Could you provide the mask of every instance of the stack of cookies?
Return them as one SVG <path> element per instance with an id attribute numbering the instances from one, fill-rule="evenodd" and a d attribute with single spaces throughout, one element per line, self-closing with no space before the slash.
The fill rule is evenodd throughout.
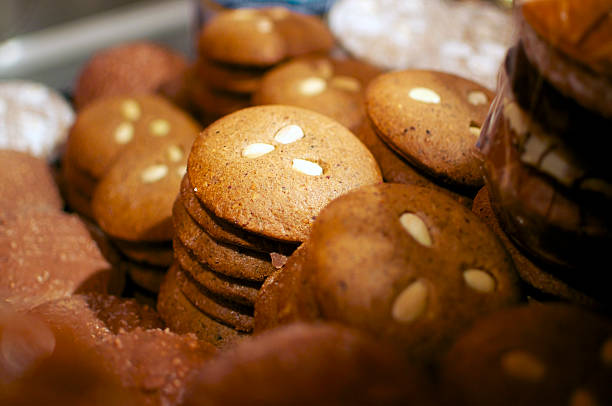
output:
<path id="1" fill-rule="evenodd" d="M 123 262 L 135 283 L 148 292 L 156 293 L 164 274 L 172 262 L 172 204 L 178 191 L 181 180 L 186 170 L 187 157 L 192 143 L 200 129 L 192 119 L 159 96 L 151 95 L 129 97 L 113 97 L 100 99 L 85 107 L 79 114 L 68 141 L 68 149 L 63 162 L 63 172 L 65 179 L 65 193 L 72 209 L 94 219 L 98 226 L 112 239 L 114 244 L 125 257 Z"/>
<path id="2" fill-rule="evenodd" d="M 469 206 L 472 198 L 483 183 L 480 158 L 476 154 L 476 142 L 493 96 L 492 92 L 475 82 L 447 73 L 417 70 L 407 70 L 386 73 L 373 80 L 366 91 L 366 107 L 369 120 L 356 132 L 378 160 L 385 181 L 417 185 L 435 189 L 451 195 L 457 200 Z"/>
<path id="3" fill-rule="evenodd" d="M 372 79 L 380 74 L 381 70 L 364 62 L 349 58 L 332 57 L 320 54 L 298 57 L 269 70 L 262 78 L 260 86 L 253 96 L 253 104 L 257 105 L 266 104 L 281 104 L 292 105 L 309 109 L 326 115 L 338 121 L 352 131 L 357 131 L 365 118 L 365 109 L 364 96 L 366 87 Z"/>
<path id="4" fill-rule="evenodd" d="M 334 43 L 333 37 L 322 20 L 318 17 L 294 12 L 282 7 L 256 9 L 244 8 L 220 12 L 205 24 L 200 34 L 198 46 L 199 58 L 192 70 L 190 88 L 194 106 L 199 112 L 203 121 L 208 122 L 251 104 L 251 95 L 258 87 L 264 73 L 272 67 L 292 57 L 320 51 L 326 52 L 331 49 Z"/>
<path id="5" fill-rule="evenodd" d="M 508 52 L 500 81 L 500 88 L 478 145 L 485 160 L 486 181 L 490 202 L 485 197 L 482 204 L 490 204 L 500 227 L 509 238 L 522 277 L 532 289 L 536 298 L 551 295 L 585 304 L 596 304 L 610 307 L 611 301 L 602 281 L 606 274 L 600 272 L 601 264 L 607 262 L 612 241 L 612 217 L 609 210 L 612 199 L 612 178 L 606 149 L 597 148 L 611 129 L 612 105 L 612 77 L 610 53 L 601 51 L 600 44 L 610 44 L 609 2 L 590 2 L 594 7 L 583 8 L 582 4 L 557 2 L 524 2 L 519 11 L 521 35 L 519 44 Z"/>
<path id="6" fill-rule="evenodd" d="M 312 224 L 323 207 L 336 197 L 360 186 L 381 182 L 379 170 L 373 157 L 351 132 L 330 118 L 308 110 L 286 106 L 259 106 L 241 110 L 224 117 L 211 125 L 197 138 L 190 153 L 187 174 L 183 179 L 180 195 L 174 206 L 173 218 L 175 229 L 175 263 L 161 289 L 158 301 L 158 310 L 169 326 L 179 332 L 192 331 L 216 345 L 221 345 L 253 330 L 253 306 L 261 283 L 278 268 L 283 265 L 286 258 L 299 244 L 307 239 Z M 176 312 L 177 305 L 186 311 Z"/>

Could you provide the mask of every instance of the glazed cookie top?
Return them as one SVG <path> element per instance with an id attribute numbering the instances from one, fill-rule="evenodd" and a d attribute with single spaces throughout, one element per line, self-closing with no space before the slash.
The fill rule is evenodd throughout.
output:
<path id="1" fill-rule="evenodd" d="M 244 8 L 222 12 L 209 21 L 202 30 L 199 39 L 199 53 L 215 61 L 240 65 L 255 66 L 271 66 L 287 58 L 317 51 L 326 51 L 332 48 L 334 41 L 333 37 L 323 21 L 318 17 L 294 12 L 282 7 L 260 9 Z"/>
<path id="2" fill-rule="evenodd" d="M 342 60 L 321 56 L 317 57 L 307 56 L 292 60 L 274 68 L 265 74 L 257 91 L 253 97 L 254 104 L 284 104 L 298 106 L 319 112 L 333 118 L 353 131 L 357 129 L 365 117 L 364 104 L 364 91 L 368 83 L 382 71 L 366 63 L 350 59 Z"/>
<path id="3" fill-rule="evenodd" d="M 12 80 L 10 81 L 0 82 L 0 149 L 11 149 L 26 152 L 49 161 L 54 161 L 59 158 L 67 138 L 69 129 L 74 120 L 74 111 L 67 101 L 56 91 L 40 83 L 25 81 Z"/>
<path id="4" fill-rule="evenodd" d="M 442 181 L 453 185 L 472 189 L 482 186 L 483 182 L 480 167 L 481 163 L 475 154 L 475 145 L 493 97 L 493 93 L 479 84 L 457 76 L 441 72 L 418 70 L 406 70 L 382 74 L 370 84 L 366 92 L 366 105 L 368 114 L 377 132 L 391 147 L 417 167 Z"/>
<path id="5" fill-rule="evenodd" d="M 187 67 L 187 60 L 181 55 L 166 47 L 150 42 L 132 42 L 101 50 L 91 57 L 80 73 L 75 86 L 74 95 L 75 103 L 78 111 L 99 98 L 144 93 L 154 93 L 161 85 L 177 79 Z"/>
<path id="6" fill-rule="evenodd" d="M 449 395 L 455 402 L 461 400 L 470 405 L 544 405 L 608 405 L 612 400 L 612 323 L 605 318 L 577 307 L 564 304 L 551 304 L 532 304 L 501 311 L 480 320 L 455 343 L 444 359 L 442 373 L 444 387 L 453 391 Z"/>
<path id="7" fill-rule="evenodd" d="M 199 125 L 185 113 L 172 105 L 163 98 L 153 95 L 140 95 L 142 96 L 104 98 L 92 104 L 80 112 L 70 134 L 66 152 L 77 168 L 97 179 L 101 177 L 124 149 L 130 145 L 141 143 L 148 143 L 157 138 L 169 138 L 185 134 L 190 134 L 194 137 L 200 130 Z"/>
<path id="8" fill-rule="evenodd" d="M 335 121 L 318 113 L 295 107 L 273 105 L 248 108 L 224 117 L 206 128 L 195 141 L 188 161 L 188 177 L 197 197 L 214 215 L 252 232 L 283 241 L 303 241 L 307 238 L 311 225 L 322 208 L 331 200 L 357 187 L 381 182 L 380 172 L 374 159 L 364 145 L 347 129 Z"/>
<path id="9" fill-rule="evenodd" d="M 304 275 L 311 275 L 313 288 L 323 317 L 361 328 L 396 343 L 410 356 L 419 359 L 427 359 L 448 344 L 449 340 L 476 318 L 491 311 L 514 304 L 519 300 L 518 281 L 510 258 L 493 232 L 468 209 L 440 192 L 415 186 L 395 184 L 383 184 L 361 188 L 336 199 L 321 212 L 312 229 L 303 269 Z"/>
<path id="10" fill-rule="evenodd" d="M 101 179 L 93 195 L 92 204 L 93 213 L 101 229 L 113 237 L 131 241 L 170 241 L 173 235 L 172 222 L 172 206 L 179 190 L 181 181 L 186 171 L 187 158 L 197 131 L 176 134 L 172 137 L 151 138 L 147 143 L 131 146 L 124 151 L 119 159 Z"/>

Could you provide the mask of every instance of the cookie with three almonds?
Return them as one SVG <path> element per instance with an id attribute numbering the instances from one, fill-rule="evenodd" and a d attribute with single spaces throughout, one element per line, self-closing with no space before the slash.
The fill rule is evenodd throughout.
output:
<path id="1" fill-rule="evenodd" d="M 176 269 L 177 265 L 175 263 L 167 273 L 159 291 L 157 303 L 157 310 L 162 318 L 171 330 L 179 334 L 194 333 L 198 338 L 221 348 L 231 345 L 248 336 L 234 329 L 216 321 L 203 313 L 188 300 L 179 288 L 176 278 Z"/>
<path id="2" fill-rule="evenodd" d="M 156 92 L 161 86 L 178 78 L 187 67 L 187 61 L 184 56 L 162 45 L 145 41 L 137 41 L 118 45 L 98 51 L 88 60 L 80 72 L 75 85 L 74 94 L 75 105 L 79 111 L 96 100 L 106 97 L 112 97 Z"/>
<path id="3" fill-rule="evenodd" d="M 37 207 L 61 211 L 64 205 L 50 167 L 45 160 L 24 152 L 0 149 L 0 164 L 2 168 L 0 172 L 0 208 L 1 212 L 20 210 L 24 208 L 32 208 Z"/>
<path id="4" fill-rule="evenodd" d="M 468 209 L 440 192 L 415 186 L 395 184 L 384 184 L 360 188 L 333 201 L 320 214 L 311 231 L 302 271 L 309 278 L 322 318 L 339 322 L 367 331 L 389 341 L 405 351 L 413 359 L 431 361 L 443 351 L 459 333 L 479 317 L 504 307 L 515 305 L 521 298 L 516 274 L 510 257 L 494 233 Z"/>
<path id="5" fill-rule="evenodd" d="M 483 186 L 483 176 L 481 172 L 481 162 L 477 155 L 475 146 L 494 94 L 486 88 L 474 82 L 448 73 L 420 70 L 405 70 L 386 73 L 373 80 L 366 92 L 366 103 L 368 115 L 377 133 L 389 146 L 421 171 L 441 182 L 460 188 L 475 189 Z"/>
<path id="6" fill-rule="evenodd" d="M 370 405 L 397 405 L 411 403 L 423 405 L 435 404 L 431 384 L 423 371 L 407 364 L 400 355 L 367 335 L 340 325 L 297 323 L 269 331 L 238 344 L 230 351 L 224 352 L 206 364 L 192 381 L 185 401 L 185 405 L 241 405 L 246 403 L 254 405 L 321 404 L 347 405 L 351 404 Z"/>
<path id="7" fill-rule="evenodd" d="M 280 7 L 254 9 L 250 8 L 243 8 L 221 12 L 208 21 L 201 31 L 198 42 L 198 49 L 200 54 L 214 61 L 245 66 L 257 66 L 261 67 L 270 66 L 292 57 L 318 51 L 328 51 L 334 44 L 333 36 L 322 20 L 318 17 L 294 12 L 288 9 Z"/>
<path id="8" fill-rule="evenodd" d="M 364 97 L 364 91 L 370 81 L 382 72 L 377 68 L 364 62 L 352 59 L 344 59 L 321 56 L 307 56 L 293 59 L 269 70 L 262 78 L 260 86 L 253 95 L 253 105 L 270 104 L 280 104 L 297 106 L 319 112 L 336 120 L 354 132 L 365 118 Z"/>
<path id="9" fill-rule="evenodd" d="M 148 144 L 158 138 L 171 137 L 175 134 L 197 134 L 200 129 L 199 125 L 186 114 L 161 97 L 153 95 L 142 95 L 131 97 L 111 97 L 102 99 L 92 104 L 80 112 L 74 125 L 71 130 L 67 145 L 67 155 L 76 169 L 96 180 L 100 179 L 128 146 L 135 144 Z"/>
<path id="10" fill-rule="evenodd" d="M 602 405 L 612 403 L 612 388 L 609 384 L 612 380 L 612 322 L 600 315 L 588 312 L 578 307 L 558 303 L 554 304 L 532 304 L 504 310 L 479 320 L 472 328 L 456 341 L 444 358 L 441 369 L 442 386 L 448 390 L 448 398 L 460 404 L 479 405 L 541 405 L 545 404 L 590 405 Z"/>
<path id="11" fill-rule="evenodd" d="M 373 157 L 363 144 L 348 130 L 334 120 L 315 112 L 295 107 L 275 105 L 248 108 L 224 117 L 206 128 L 195 141 L 188 161 L 188 177 L 197 198 L 216 216 L 250 232 L 269 238 L 289 242 L 299 242 L 305 240 L 318 213 L 329 201 L 357 187 L 381 182 L 380 171 Z"/>
<path id="12" fill-rule="evenodd" d="M 146 143 L 136 144 L 123 151 L 120 158 L 108 171 L 98 183 L 92 201 L 93 213 L 101 229 L 114 238 L 135 242 L 170 242 L 173 236 L 172 219 L 172 207 L 186 170 L 187 158 L 193 141 L 197 133 L 197 128 L 189 128 L 190 131 L 176 132 L 163 137 L 153 138 Z"/>

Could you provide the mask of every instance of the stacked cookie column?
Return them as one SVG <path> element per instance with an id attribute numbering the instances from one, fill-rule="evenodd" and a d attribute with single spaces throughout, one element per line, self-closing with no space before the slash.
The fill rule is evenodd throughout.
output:
<path id="1" fill-rule="evenodd" d="M 245 8 L 221 12 L 206 23 L 200 34 L 198 46 L 199 58 L 192 70 L 191 96 L 194 107 L 199 112 L 203 122 L 209 122 L 222 116 L 251 105 L 251 93 L 256 91 L 264 73 L 272 67 L 289 58 L 307 53 L 320 51 L 327 52 L 333 45 L 333 38 L 326 26 L 318 17 L 297 13 L 281 7 L 254 9 Z"/>
<path id="2" fill-rule="evenodd" d="M 598 148 L 610 132 L 612 112 L 612 77 L 610 53 L 600 52 L 600 44 L 610 44 L 609 2 L 592 2 L 590 7 L 568 2 L 524 2 L 519 13 L 521 35 L 519 44 L 509 51 L 503 68 L 501 86 L 478 145 L 484 156 L 487 187 L 490 199 L 482 197 L 481 206 L 492 205 L 492 219 L 513 253 L 520 273 L 536 297 L 545 298 L 549 295 L 584 304 L 609 307 L 611 302 L 603 280 L 601 264 L 606 263 L 612 246 L 612 219 L 609 208 L 612 201 L 612 180 L 607 149 Z"/>
<path id="3" fill-rule="evenodd" d="M 174 206 L 173 218 L 175 229 L 175 263 L 162 286 L 158 300 L 158 310 L 171 328 L 179 332 L 191 331 L 215 345 L 224 345 L 253 330 L 253 305 L 262 282 L 284 264 L 285 257 L 307 238 L 312 223 L 320 211 L 329 201 L 353 188 L 382 181 L 378 168 L 372 156 L 353 134 L 332 119 L 307 110 L 285 106 L 260 106 L 242 110 L 226 116 L 212 124 L 198 137 L 190 153 L 187 173 L 183 180 L 180 195 Z"/>

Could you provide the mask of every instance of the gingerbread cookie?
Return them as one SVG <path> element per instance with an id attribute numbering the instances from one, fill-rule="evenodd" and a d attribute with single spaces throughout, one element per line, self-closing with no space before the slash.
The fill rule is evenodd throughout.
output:
<path id="1" fill-rule="evenodd" d="M 246 66 L 258 66 L 263 67 L 276 64 L 287 58 L 317 51 L 326 51 L 332 48 L 334 42 L 333 37 L 321 19 L 315 16 L 297 13 L 281 7 L 255 9 L 243 8 L 221 12 L 208 21 L 200 33 L 198 47 L 200 54 L 214 61 Z"/>
<path id="2" fill-rule="evenodd" d="M 269 238 L 290 242 L 306 240 L 312 223 L 321 209 L 334 198 L 356 187 L 381 182 L 380 173 L 375 160 L 359 140 L 344 127 L 328 117 L 300 108 L 285 106 L 257 106 L 228 115 L 209 126 L 195 141 L 188 161 L 188 176 L 196 196 L 213 214 L 246 230 Z"/>
<path id="3" fill-rule="evenodd" d="M 406 70 L 383 74 L 373 81 L 367 89 L 366 98 L 367 111 L 377 133 L 391 147 L 421 171 L 444 183 L 461 188 L 472 189 L 481 187 L 483 183 L 480 160 L 475 154 L 475 145 L 494 94 L 484 87 L 472 81 L 447 73 L 419 70 Z"/>
<path id="4" fill-rule="evenodd" d="M 353 131 L 357 129 L 365 118 L 364 97 L 364 91 L 370 81 L 382 71 L 361 61 L 349 59 L 339 59 L 322 56 L 307 56 L 293 59 L 268 71 L 262 78 L 261 84 L 253 96 L 253 104 L 257 105 L 266 104 L 280 104 L 291 105 L 306 108 L 321 113 L 334 119 Z"/>
<path id="5" fill-rule="evenodd" d="M 183 244 L 177 237 L 173 240 L 174 252 L 177 263 L 183 272 L 189 273 L 191 277 L 209 291 L 215 295 L 240 304 L 249 306 L 253 306 L 259 290 L 259 284 L 233 278 L 212 271 L 206 264 L 199 262 L 195 256 Z"/>
<path id="6" fill-rule="evenodd" d="M 449 390 L 449 398 L 456 402 L 472 405 L 562 405 L 598 405 L 609 404 L 612 400 L 612 388 L 609 384 L 612 380 L 612 324 L 609 320 L 576 307 L 560 304 L 532 304 L 501 311 L 479 321 L 456 342 L 445 357 L 441 370 L 443 386 Z"/>
<path id="7" fill-rule="evenodd" d="M 511 259 L 494 233 L 469 210 L 444 194 L 428 189 L 409 185 L 383 184 L 361 188 L 333 201 L 320 213 L 310 236 L 302 271 L 309 278 L 322 318 L 337 321 L 368 331 L 393 343 L 413 359 L 430 360 L 450 344 L 451 340 L 478 317 L 502 308 L 516 304 L 520 299 L 518 280 Z"/>
<path id="8" fill-rule="evenodd" d="M 101 98 L 140 94 L 145 93 L 153 93 L 161 86 L 168 82 L 175 80 L 187 67 L 187 61 L 183 56 L 164 46 L 150 42 L 133 42 L 119 45 L 99 51 L 90 58 L 82 69 L 77 80 L 74 91 L 75 104 L 79 110 Z"/>
<path id="9" fill-rule="evenodd" d="M 247 403 L 253 405 L 321 404 L 348 405 L 353 404 L 370 405 L 397 405 L 411 403 L 423 405 L 434 404 L 430 383 L 423 372 L 406 364 L 400 355 L 367 336 L 345 327 L 332 324 L 308 324 L 298 323 L 264 333 L 240 344 L 207 363 L 193 380 L 185 405 L 241 405 Z"/>
<path id="10" fill-rule="evenodd" d="M 261 282 L 275 270 L 270 261 L 269 256 L 242 248 L 214 241 L 208 234 L 199 227 L 186 211 L 179 198 L 173 206 L 173 215 L 174 227 L 177 237 L 194 255 L 200 263 L 205 264 L 217 273 L 240 279 L 244 279 Z"/>
<path id="11" fill-rule="evenodd" d="M 211 88 L 223 91 L 242 94 L 250 94 L 256 91 L 260 85 L 262 77 L 266 71 L 266 68 L 246 67 L 235 65 L 231 65 L 215 62 L 206 58 L 199 58 L 196 64 L 195 70 L 197 75 L 204 80 Z"/>
<path id="12" fill-rule="evenodd" d="M 218 347 L 226 347 L 246 337 L 244 334 L 214 320 L 200 311 L 188 300 L 180 290 L 177 284 L 176 277 L 176 272 L 171 268 L 167 274 L 160 288 L 157 304 L 157 309 L 160 315 L 172 331 L 181 334 L 190 333 L 194 333 L 197 337 Z"/>

